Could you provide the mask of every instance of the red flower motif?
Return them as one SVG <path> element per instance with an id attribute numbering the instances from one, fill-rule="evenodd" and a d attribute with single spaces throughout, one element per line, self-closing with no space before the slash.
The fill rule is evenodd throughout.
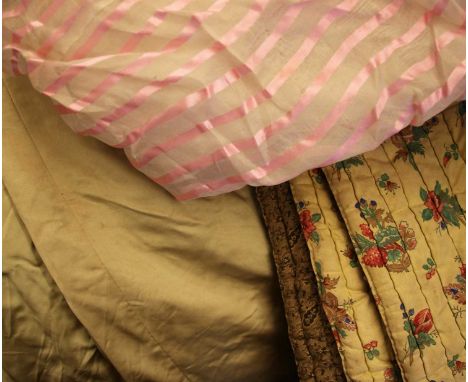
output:
<path id="1" fill-rule="evenodd" d="M 392 368 L 387 368 L 384 372 L 384 374 L 385 382 L 395 381 L 394 380 L 394 373 Z"/>
<path id="2" fill-rule="evenodd" d="M 311 234 L 316 228 L 314 224 L 311 219 L 311 214 L 309 210 L 305 209 L 299 214 L 301 224 L 305 239 L 307 240 L 309 239 Z"/>
<path id="3" fill-rule="evenodd" d="M 422 332 L 425 333 L 429 333 L 433 326 L 432 316 L 429 309 L 426 308 L 417 313 L 413 320 L 414 326 L 415 326 L 415 330 L 414 334 L 417 335 Z"/>
<path id="4" fill-rule="evenodd" d="M 372 341 L 362 346 L 366 350 L 371 350 L 377 347 L 378 343 L 377 341 L 373 340 Z"/>
<path id="5" fill-rule="evenodd" d="M 435 193 L 434 191 L 429 191 L 428 194 L 426 201 L 423 204 L 431 210 L 432 210 L 433 216 L 434 221 L 438 221 L 442 218 L 441 213 L 443 206 L 443 204 L 440 199 Z"/>
<path id="6" fill-rule="evenodd" d="M 466 264 L 464 263 L 462 263 L 462 266 L 458 269 L 460 269 L 461 275 L 465 280 L 466 278 Z"/>
<path id="7" fill-rule="evenodd" d="M 449 162 L 451 158 L 451 154 L 449 153 L 445 153 L 444 157 L 443 158 L 443 165 L 445 168 L 448 162 Z"/>
<path id="8" fill-rule="evenodd" d="M 361 231 L 363 235 L 372 240 L 375 240 L 374 237 L 373 233 L 369 226 L 370 225 L 364 224 L 360 224 Z"/>
<path id="9" fill-rule="evenodd" d="M 364 254 L 362 258 L 362 262 L 366 265 L 372 267 L 383 267 L 387 262 L 387 260 L 388 256 L 386 251 L 381 251 L 376 247 L 378 246 L 374 246 L 364 252 Z"/>
<path id="10" fill-rule="evenodd" d="M 458 361 L 458 359 L 455 363 L 456 369 L 459 371 L 464 370 L 466 367 L 466 363 L 461 361 Z"/>
<path id="11" fill-rule="evenodd" d="M 426 273 L 426 279 L 428 280 L 432 278 L 435 274 L 435 268 L 432 268 L 431 270 Z"/>

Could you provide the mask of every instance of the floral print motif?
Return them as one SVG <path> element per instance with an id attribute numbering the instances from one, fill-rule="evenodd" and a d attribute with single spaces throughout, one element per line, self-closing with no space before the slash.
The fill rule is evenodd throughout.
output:
<path id="1" fill-rule="evenodd" d="M 349 307 L 353 304 L 352 300 L 339 304 L 338 299 L 332 291 L 339 282 L 339 278 L 331 278 L 329 275 L 323 276 L 321 270 L 321 264 L 317 261 L 315 264 L 319 288 L 319 292 L 321 296 L 323 308 L 332 328 L 336 340 L 339 347 L 341 346 L 341 338 L 347 336 L 347 331 L 356 331 L 356 324 L 348 312 Z"/>
<path id="2" fill-rule="evenodd" d="M 395 195 L 395 191 L 400 187 L 397 183 L 390 181 L 390 179 L 387 173 L 384 173 L 377 179 L 377 183 L 380 188 L 384 190 L 386 194 L 390 193 L 394 195 Z"/>
<path id="3" fill-rule="evenodd" d="M 303 201 L 300 201 L 297 205 L 299 216 L 300 221 L 303 233 L 306 241 L 310 239 L 316 244 L 318 244 L 320 240 L 319 233 L 318 235 L 316 224 L 321 218 L 321 213 L 316 213 L 312 214 L 310 210 L 306 208 L 307 204 Z"/>
<path id="4" fill-rule="evenodd" d="M 466 362 L 460 361 L 459 358 L 460 358 L 459 354 L 456 354 L 447 363 L 451 370 L 454 376 L 458 374 L 464 375 L 464 372 L 466 368 Z"/>
<path id="5" fill-rule="evenodd" d="M 388 212 L 384 217 L 384 209 L 377 207 L 377 203 L 372 200 L 368 203 L 363 197 L 356 203 L 355 207 L 361 211 L 360 216 L 365 219 L 369 224 L 360 224 L 361 234 L 356 233 L 354 237 L 357 252 L 361 259 L 362 263 L 370 267 L 382 267 L 386 266 L 390 272 L 401 272 L 406 271 L 410 264 L 408 251 L 415 249 L 417 243 L 414 231 L 409 227 L 407 222 L 403 221 L 399 223 L 398 227 L 390 224 L 394 221 Z"/>
<path id="6" fill-rule="evenodd" d="M 380 355 L 380 353 L 378 349 L 377 350 L 378 342 L 375 340 L 373 340 L 368 343 L 364 345 L 363 346 L 364 352 L 366 356 L 369 360 L 372 360 Z"/>
<path id="7" fill-rule="evenodd" d="M 447 229 L 447 225 L 452 225 L 460 228 L 460 223 L 465 224 L 465 215 L 456 198 L 452 194 L 451 196 L 447 187 L 444 191 L 439 181 L 436 181 L 434 189 L 429 191 L 421 187 L 420 190 L 420 197 L 426 208 L 422 210 L 421 214 L 424 221 L 434 220 L 438 224 L 438 229 L 443 230 Z"/>
<path id="8" fill-rule="evenodd" d="M 432 330 L 433 326 L 432 314 L 428 308 L 422 309 L 416 314 L 412 308 L 407 311 L 402 303 L 399 309 L 403 310 L 404 330 L 408 333 L 407 340 L 407 345 L 405 348 L 405 358 L 409 355 L 411 365 L 413 361 L 413 352 L 418 349 L 422 352 L 425 347 L 436 345 L 437 331 Z"/>
<path id="9" fill-rule="evenodd" d="M 352 268 L 356 268 L 359 266 L 359 262 L 357 258 L 356 254 L 352 246 L 348 245 L 347 244 L 346 249 L 340 251 L 341 254 L 349 259 L 349 264 Z"/>
<path id="10" fill-rule="evenodd" d="M 311 169 L 313 170 L 309 170 L 309 172 L 310 176 L 314 179 L 316 183 L 321 184 L 323 184 L 325 181 L 323 173 L 321 169 Z"/>
<path id="11" fill-rule="evenodd" d="M 422 141 L 428 138 L 430 131 L 431 133 L 432 126 L 438 124 L 438 117 L 434 117 L 421 126 L 410 126 L 404 129 L 398 134 L 391 137 L 391 141 L 398 149 L 393 159 L 394 162 L 400 159 L 411 164 L 414 169 L 418 169 L 414 158 L 416 154 L 424 156 L 425 152 L 425 149 Z"/>
<path id="12" fill-rule="evenodd" d="M 466 306 L 466 265 L 461 258 L 462 257 L 457 256 L 455 260 L 461 264 L 459 268 L 459 273 L 456 277 L 454 283 L 450 283 L 443 288 L 445 294 L 454 300 L 460 305 Z M 456 318 L 463 315 L 465 312 L 465 307 L 456 307 L 452 308 L 452 312 Z"/>
<path id="13" fill-rule="evenodd" d="M 458 145 L 454 143 L 449 145 L 445 145 L 446 152 L 445 153 L 443 157 L 443 166 L 446 167 L 449 161 L 453 158 L 454 160 L 458 160 L 460 156 L 460 155 L 458 151 Z"/>
<path id="14" fill-rule="evenodd" d="M 427 258 L 427 260 L 425 264 L 424 263 L 422 267 L 426 272 L 426 279 L 428 280 L 432 278 L 435 274 L 436 270 L 436 266 L 432 258 Z"/>
<path id="15" fill-rule="evenodd" d="M 336 163 L 331 166 L 333 170 L 332 175 L 337 174 L 338 181 L 339 180 L 341 180 L 341 171 L 345 171 L 348 175 L 350 172 L 350 168 L 354 166 L 355 167 L 363 165 L 364 163 L 362 156 L 355 156 L 340 162 Z"/>
<path id="16" fill-rule="evenodd" d="M 391 382 L 395 381 L 395 377 L 394 375 L 393 368 L 387 368 L 384 372 L 384 381 L 387 382 Z"/>

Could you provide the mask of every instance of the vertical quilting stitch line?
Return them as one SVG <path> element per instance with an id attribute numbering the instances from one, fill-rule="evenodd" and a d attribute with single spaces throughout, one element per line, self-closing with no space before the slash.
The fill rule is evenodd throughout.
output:
<path id="1" fill-rule="evenodd" d="M 383 147 L 382 149 L 386 156 L 389 160 L 397 176 L 401 186 L 402 193 L 404 194 L 405 198 L 408 202 L 408 208 L 412 213 L 416 222 L 417 223 L 423 238 L 430 253 L 431 259 L 433 259 L 436 264 L 436 271 L 437 277 L 442 289 L 443 287 L 443 282 L 439 273 L 437 269 L 437 262 L 434 256 L 433 251 L 428 241 L 420 222 L 417 218 L 417 215 L 413 209 L 410 205 L 408 197 L 406 191 L 399 173 L 392 162 L 391 162 L 387 152 Z M 456 319 L 455 322 L 460 331 L 461 336 L 465 341 L 465 336 L 463 336 L 462 331 Z M 452 308 L 449 300 L 445 293 L 443 294 L 446 298 L 447 304 L 450 310 Z"/>
<path id="2" fill-rule="evenodd" d="M 404 312 L 407 314 L 405 305 L 401 297 L 401 295 L 397 290 L 395 281 L 391 275 L 391 272 L 388 271 L 388 269 L 387 265 L 385 265 L 385 269 L 387 270 L 389 278 L 392 284 L 393 288 L 398 296 L 401 303 L 403 304 L 404 308 Z M 422 351 L 418 343 L 417 345 L 422 365 L 423 368 L 426 376 L 426 379 L 428 379 L 427 374 L 428 376 L 428 373 L 424 362 L 423 357 Z M 356 200 L 359 200 L 358 196 L 354 187 L 354 185 L 350 180 Z M 380 254 L 381 255 L 382 255 L 381 251 L 377 244 L 377 242 L 375 242 L 375 243 Z M 351 178 L 351 174 L 348 174 L 349 179 Z M 369 222 L 366 218 L 366 221 L 369 225 Z M 365 268 L 364 265 L 363 268 Z M 392 219 L 393 221 L 393 216 Z"/>
<path id="3" fill-rule="evenodd" d="M 310 256 L 307 255 L 308 251 L 307 244 L 304 239 L 304 238 L 296 207 L 289 183 L 287 182 L 283 184 L 286 189 L 285 196 L 287 201 L 284 205 L 289 210 L 288 212 L 294 215 L 297 219 L 294 219 L 294 227 L 292 227 L 299 236 L 305 253 L 307 264 L 309 264 L 309 274 L 308 278 L 315 287 L 315 294 L 317 298 L 317 317 L 323 324 L 321 326 L 321 330 L 324 334 L 329 336 L 328 344 L 332 349 L 325 350 L 325 352 L 339 356 L 338 349 L 332 335 L 332 332 L 321 303 L 317 285 L 317 278 L 311 263 L 310 262 Z M 344 374 L 340 373 L 338 369 L 334 369 L 335 378 L 343 379 Z M 321 350 L 317 353 L 324 353 Z"/>
<path id="4" fill-rule="evenodd" d="M 400 359 L 398 349 L 399 349 L 396 345 L 396 340 L 394 337 L 393 332 L 390 326 L 386 310 L 383 307 L 378 309 L 378 310 L 382 317 L 389 338 L 393 348 L 394 353 L 396 357 L 396 363 L 398 364 L 402 377 L 405 382 L 410 382 L 410 381 L 407 375 L 406 370 L 403 366 L 403 363 Z M 343 206 L 340 199 L 339 200 L 334 192 L 333 193 L 334 198 L 341 212 L 342 217 L 347 227 L 348 231 L 348 235 L 351 235 L 351 231 L 352 227 L 350 223 L 349 219 Z M 377 289 L 366 267 L 362 266 L 361 262 L 359 260 L 359 264 L 363 272 L 366 277 L 374 297 L 374 299 L 377 294 Z M 353 192 L 354 197 L 358 200 L 358 198 L 353 184 L 349 178 L 349 182 Z M 324 171 L 327 181 L 332 190 L 330 176 L 327 171 Z M 391 281 L 394 287 L 394 290 L 401 304 L 402 300 L 400 295 L 396 289 L 392 279 Z M 430 382 L 427 378 L 427 374 L 425 368 L 426 380 Z M 348 179 L 350 176 L 348 173 Z M 424 363 L 423 366 L 424 369 Z"/>
<path id="5" fill-rule="evenodd" d="M 426 295 L 424 292 L 423 288 L 419 281 L 411 256 L 409 256 L 411 269 L 425 302 L 427 307 L 430 307 L 430 305 Z M 376 186 L 377 191 L 380 195 L 385 204 L 387 209 L 390 213 L 390 215 L 395 226 L 398 226 L 389 207 L 386 199 L 383 195 L 381 190 Z M 444 344 L 440 335 L 440 332 L 436 325 L 434 321 L 433 322 L 434 327 L 439 335 L 440 343 L 442 345 L 448 363 L 449 358 L 448 355 L 447 348 Z M 377 182 L 374 176 L 370 166 L 367 160 L 363 154 L 363 159 L 366 164 L 371 175 L 374 181 Z M 403 243 L 403 237 L 402 239 L 400 232 L 399 235 L 400 239 Z M 421 359 L 424 358 L 421 351 Z M 406 253 L 406 248 L 405 251 Z M 418 346 L 419 348 L 419 343 Z"/>
<path id="6" fill-rule="evenodd" d="M 415 170 L 419 175 L 421 179 L 421 180 L 426 188 L 426 190 L 430 190 L 430 188 L 429 188 L 425 178 L 423 176 L 415 159 L 414 161 L 415 165 Z M 464 254 L 460 254 L 459 250 L 456 245 L 453 239 L 452 235 L 450 235 L 450 231 L 448 226 L 446 227 L 447 231 L 447 234 L 449 237 L 458 255 L 463 258 L 464 256 Z M 407 149 L 408 147 L 405 141 L 402 138 L 402 140 Z M 400 134 L 402 133 L 397 133 Z"/>
<path id="7" fill-rule="evenodd" d="M 339 352 L 343 367 L 345 371 L 347 376 L 351 376 L 348 360 Z M 309 246 L 306 242 L 308 250 L 311 264 L 311 266 L 316 274 L 317 274 L 317 270 L 315 265 L 315 261 L 316 259 L 314 255 L 313 251 L 311 251 Z M 296 194 L 294 190 L 294 186 L 290 181 L 290 186 L 293 196 L 297 195 Z M 320 301 L 321 309 L 323 309 L 323 303 L 320 295 Z M 314 281 L 318 286 L 318 281 L 314 279 Z M 326 317 L 327 321 L 331 324 L 328 319 L 328 317 Z M 303 234 L 302 229 L 301 230 L 301 234 Z"/>
<path id="8" fill-rule="evenodd" d="M 271 236 L 276 234 L 276 232 L 270 230 L 270 225 L 266 223 L 269 217 L 273 217 L 274 220 L 280 222 L 282 227 L 284 228 L 284 224 L 283 220 L 279 217 L 277 213 L 273 212 L 273 216 L 262 206 L 262 203 L 260 203 L 261 210 L 264 221 L 267 228 L 269 237 L 271 237 L 272 241 L 276 241 Z M 272 189 L 271 190 L 272 195 L 266 195 L 262 191 L 256 190 L 257 197 L 263 201 L 267 198 L 267 197 L 274 202 L 274 205 L 277 209 L 278 205 L 276 193 L 276 190 Z M 299 338 L 300 342 L 306 345 L 303 329 L 302 322 L 299 335 L 303 338 Z M 297 298 L 297 296 L 294 292 L 294 310 L 299 312 L 299 304 Z M 281 278 L 280 264 L 277 264 L 275 259 L 275 265 L 277 273 L 279 278 Z M 283 293 L 282 297 L 285 302 L 287 299 L 286 292 L 286 288 L 282 287 L 281 292 Z M 311 355 L 307 346 L 306 347 L 309 357 Z M 288 321 L 288 333 L 290 328 L 290 324 Z M 293 288 L 295 292 L 295 287 L 293 281 Z M 283 232 L 284 236 L 286 236 L 284 230 Z M 289 255 L 291 262 L 293 261 Z M 291 343 L 294 351 L 293 344 Z M 311 377 L 315 380 L 314 376 Z M 281 247 L 285 247 L 282 244 Z M 298 364 L 297 361 L 296 359 L 296 364 Z M 272 256 L 276 257 L 275 255 Z"/>
<path id="9" fill-rule="evenodd" d="M 294 264 L 294 279 L 293 283 L 294 293 L 294 297 L 297 304 L 297 309 L 301 322 L 302 341 L 306 348 L 312 362 L 314 370 L 313 371 L 313 375 L 310 377 L 315 381 L 316 379 L 315 372 L 316 364 L 316 360 L 311 349 L 306 337 L 306 332 L 304 326 L 303 319 L 303 315 L 300 302 L 297 297 L 298 293 L 297 280 L 298 277 L 296 263 L 294 257 L 292 254 L 292 250 L 287 239 L 287 227 L 285 223 L 284 218 L 281 212 L 280 204 L 279 199 L 279 191 L 277 186 L 274 186 L 273 189 L 275 198 L 274 198 L 277 210 L 280 214 L 279 219 L 283 228 L 285 236 L 286 242 L 286 246 L 290 255 L 291 263 Z"/>
<path id="10" fill-rule="evenodd" d="M 316 203 L 323 217 L 323 222 L 325 226 L 329 233 L 329 235 L 332 240 L 335 251 L 338 256 L 339 250 L 336 245 L 336 241 L 328 224 L 326 218 L 319 200 L 317 190 L 312 178 L 311 179 L 309 171 L 308 173 L 311 183 L 312 188 L 315 195 Z M 348 281 L 340 260 L 337 256 L 337 260 L 339 264 L 341 272 L 342 273 L 349 298 L 353 297 L 349 294 Z M 374 377 L 370 368 L 369 363 L 366 357 L 361 353 L 362 357 L 363 357 L 369 374 L 372 380 L 375 381 Z M 359 331 L 359 327 L 356 323 L 356 335 L 361 345 L 361 349 L 365 345 Z M 353 312 L 353 320 L 357 323 L 355 310 L 353 304 L 351 304 L 351 308 Z"/>
<path id="11" fill-rule="evenodd" d="M 446 179 L 448 186 L 450 189 L 452 193 L 456 198 L 457 199 L 457 203 L 463 213 L 464 216 L 466 214 L 458 201 L 458 199 L 457 194 L 454 192 L 453 187 L 447 174 L 444 167 L 441 162 L 439 156 L 436 151 L 431 139 L 431 135 L 429 134 L 427 139 L 435 156 L 440 167 Z"/>
<path id="12" fill-rule="evenodd" d="M 387 265 L 385 265 L 385 269 L 387 270 L 390 281 L 392 282 L 393 288 L 398 296 L 401 303 L 405 306 L 400 293 L 397 289 L 396 287 L 396 283 L 394 279 L 388 269 Z M 421 361 L 421 363 L 425 373 L 426 379 L 428 379 L 428 375 L 422 351 L 418 343 L 417 345 L 419 350 L 419 354 Z M 353 190 L 353 193 L 357 201 L 358 200 L 359 200 L 358 194 L 356 192 L 353 181 L 351 180 L 352 176 L 351 172 L 347 172 L 347 175 L 350 183 Z M 380 254 L 382 254 L 381 251 L 376 242 L 377 248 Z M 393 218 L 394 217 L 390 215 L 392 217 L 392 221 L 396 224 Z M 367 268 L 363 266 L 363 270 Z M 406 306 L 404 310 L 406 314 Z M 369 222 L 366 218 L 366 222 L 369 223 Z"/>
<path id="13" fill-rule="evenodd" d="M 447 110 L 439 114 L 441 116 L 444 123 L 445 127 L 447 130 L 449 135 L 450 135 L 452 142 L 456 144 L 457 143 L 453 135 L 451 129 L 450 131 L 449 125 L 446 118 L 445 114 L 444 114 Z M 466 158 L 461 155 L 461 153 L 460 152 L 460 157 L 464 164 L 466 165 Z"/>
<path id="14" fill-rule="evenodd" d="M 388 271 L 387 265 L 385 265 L 385 268 L 388 273 L 389 278 L 392 284 L 393 288 L 397 295 L 399 299 L 401 304 L 403 304 L 404 308 L 404 311 L 407 315 L 406 307 L 402 299 L 400 292 L 397 290 L 395 281 L 391 275 L 391 272 Z M 421 349 L 417 343 L 417 346 L 419 351 L 419 355 L 424 372 L 427 380 L 429 381 L 428 377 L 428 373 L 423 359 L 423 355 Z M 353 190 L 353 193 L 357 201 L 358 200 L 359 200 L 354 184 L 351 180 L 351 174 L 347 173 L 348 178 L 350 183 Z M 379 249 L 377 245 L 377 249 L 381 255 L 380 247 Z M 362 268 L 364 269 L 367 267 L 363 266 Z M 366 218 L 366 222 L 369 223 L 367 219 Z"/>
<path id="15" fill-rule="evenodd" d="M 452 132 L 449 127 L 449 124 L 445 115 L 445 111 L 446 112 L 448 111 L 446 110 L 443 112 L 441 113 L 442 119 L 451 137 L 453 142 L 456 143 L 456 140 L 455 140 Z M 460 156 L 464 163 L 466 164 L 466 159 L 460 152 Z"/>
<path id="16" fill-rule="evenodd" d="M 284 194 L 286 200 L 293 203 L 285 203 L 283 202 L 279 203 L 281 214 L 281 216 L 285 216 L 285 213 L 288 212 L 293 213 L 297 218 L 297 212 L 296 208 L 294 204 L 294 199 L 291 191 L 289 181 L 281 185 L 286 189 Z M 301 236 L 304 249 L 309 252 L 307 245 L 303 237 L 303 233 L 298 220 L 294 228 L 298 230 L 298 231 Z M 312 265 L 310 263 L 310 268 L 311 272 L 307 277 L 313 285 L 317 287 L 317 282 Z M 315 358 L 313 360 L 316 369 L 320 366 L 319 363 L 321 361 Z M 336 380 L 340 379 L 338 373 L 337 375 L 337 370 L 334 370 L 334 376 Z M 288 239 L 287 243 L 290 248 L 291 254 L 295 250 L 290 246 L 290 242 Z M 286 232 L 288 232 L 288 227 L 285 220 L 282 220 L 285 222 Z M 316 289 L 316 297 L 319 298 L 318 289 Z M 321 309 L 321 304 L 319 301 L 317 306 Z M 306 344 L 308 347 L 310 346 L 308 340 L 306 340 Z M 306 260 L 310 261 L 310 256 L 308 256 Z M 328 323 L 325 317 L 323 322 Z M 291 209 L 291 211 L 285 211 L 285 209 Z M 332 344 L 336 346 L 333 340 Z M 312 348 L 310 352 L 314 353 Z M 329 333 L 331 335 L 331 328 Z"/>

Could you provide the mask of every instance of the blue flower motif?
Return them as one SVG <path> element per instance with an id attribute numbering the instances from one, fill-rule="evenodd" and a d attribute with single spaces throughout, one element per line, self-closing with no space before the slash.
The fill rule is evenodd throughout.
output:
<path id="1" fill-rule="evenodd" d="M 304 202 L 300 201 L 299 203 L 298 201 L 298 205 L 299 209 L 301 209 L 305 207 L 305 206 Z"/>
<path id="2" fill-rule="evenodd" d="M 359 209 L 360 207 L 360 203 L 358 202 L 355 204 L 355 208 Z"/>
<path id="3" fill-rule="evenodd" d="M 367 201 L 363 198 L 360 198 L 360 204 L 363 204 L 363 206 L 366 202 Z"/>
<path id="4" fill-rule="evenodd" d="M 410 316 L 414 315 L 414 309 L 410 309 L 408 312 Z"/>
<path id="5" fill-rule="evenodd" d="M 401 310 L 405 310 L 405 305 L 402 303 L 401 302 L 400 308 Z"/>
<path id="6" fill-rule="evenodd" d="M 440 224 L 441 229 L 446 229 L 447 227 L 447 225 L 443 220 Z"/>
<path id="7" fill-rule="evenodd" d="M 376 206 L 377 204 L 378 203 L 374 200 L 371 200 L 370 205 L 372 206 Z"/>
<path id="8" fill-rule="evenodd" d="M 403 319 L 407 319 L 408 317 L 409 316 L 405 313 L 402 314 Z"/>

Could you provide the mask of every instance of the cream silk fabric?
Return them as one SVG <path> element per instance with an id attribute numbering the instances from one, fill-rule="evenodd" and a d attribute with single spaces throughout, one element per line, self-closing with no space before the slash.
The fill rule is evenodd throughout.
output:
<path id="1" fill-rule="evenodd" d="M 271 185 L 287 180 L 310 168 L 320 167 L 372 149 L 410 123 L 421 123 L 465 95 L 465 10 L 463 1 L 447 0 L 410 1 L 398 0 L 339 0 L 317 1 L 255 0 L 177 0 L 173 1 L 133 0 L 66 1 L 62 0 L 20 0 L 4 2 L 4 68 L 14 73 L 28 73 L 34 87 L 54 100 L 68 125 L 77 133 L 94 136 L 112 146 L 123 148 L 134 166 L 182 200 L 223 193 L 246 185 Z"/>

